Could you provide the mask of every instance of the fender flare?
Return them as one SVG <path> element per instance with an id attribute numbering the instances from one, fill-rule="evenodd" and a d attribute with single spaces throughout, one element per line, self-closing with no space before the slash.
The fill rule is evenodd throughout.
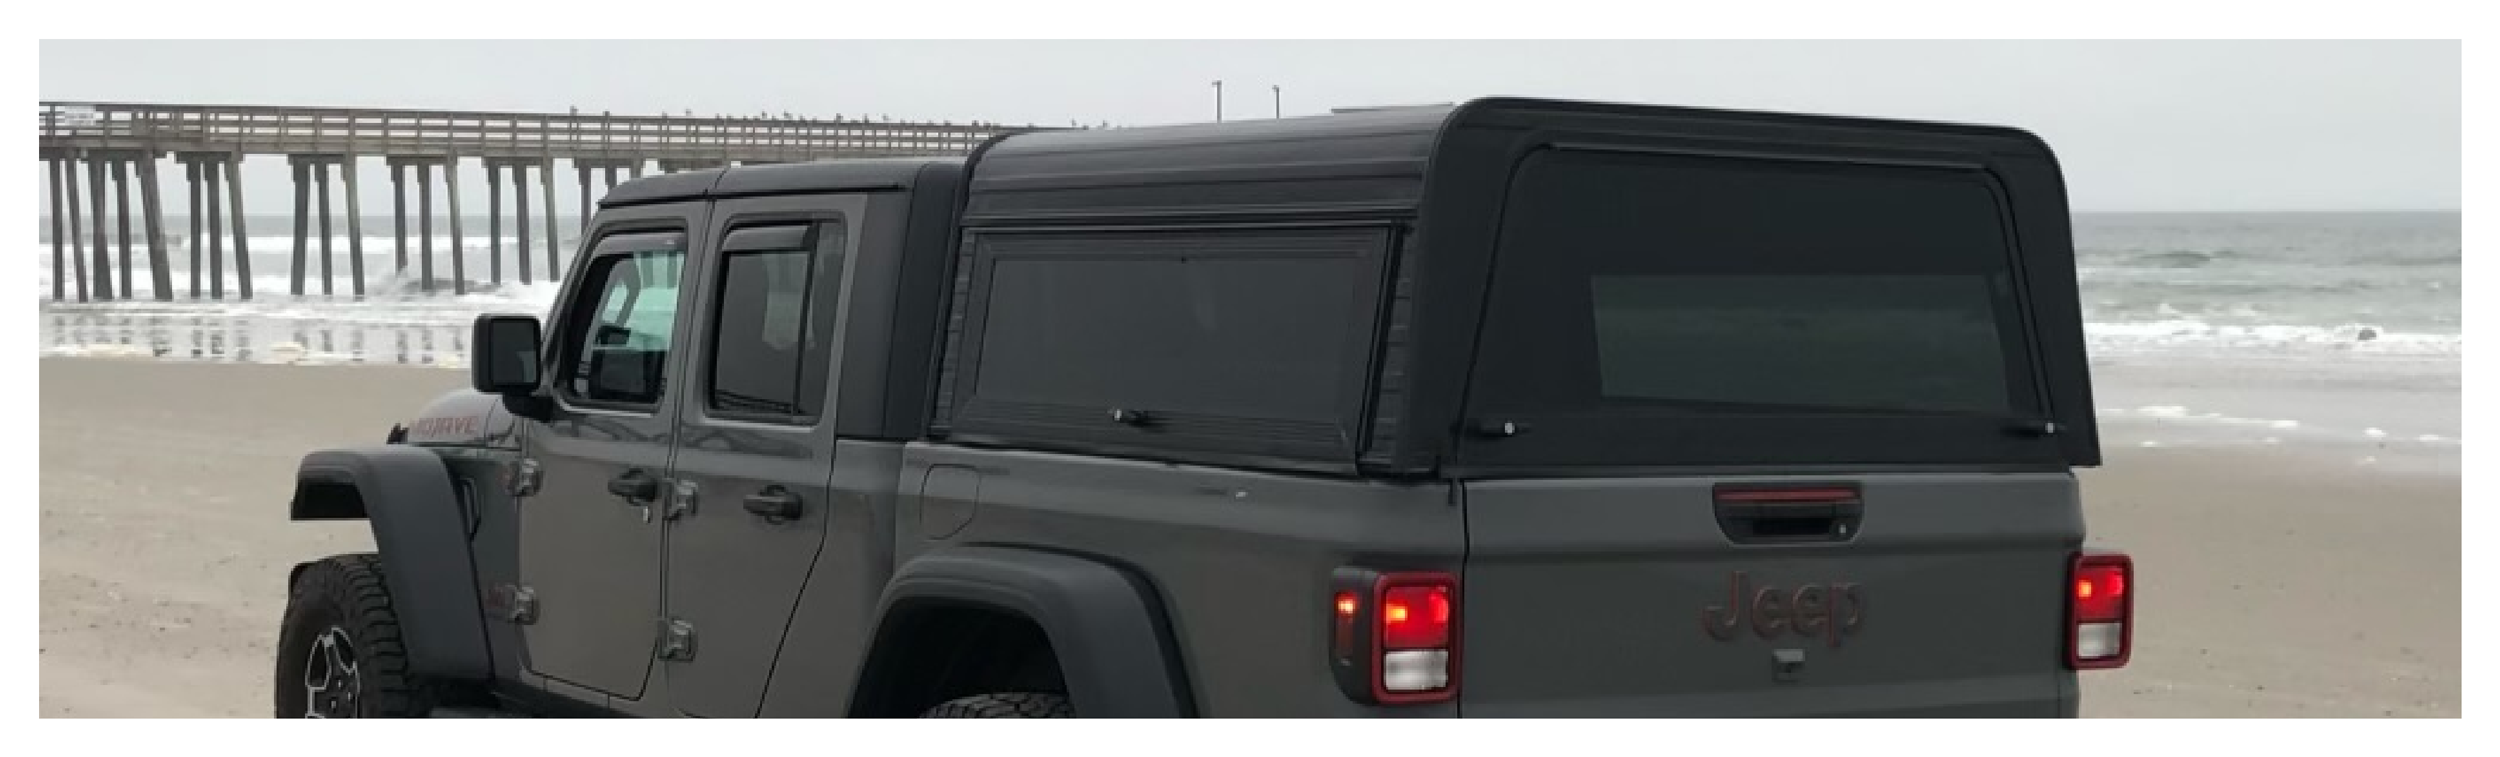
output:
<path id="1" fill-rule="evenodd" d="M 449 469 L 437 454 L 421 447 L 387 445 L 311 452 L 301 460 L 290 510 L 291 520 L 367 519 L 384 569 L 386 585 L 396 609 L 413 673 L 438 680 L 483 680 L 493 675 L 468 533 Z"/>
<path id="2" fill-rule="evenodd" d="M 880 600 L 871 656 L 852 701 L 865 702 L 885 675 L 909 675 L 906 671 L 884 670 L 873 657 L 888 644 L 897 613 L 932 604 L 971 605 L 1022 616 L 1040 626 L 1057 657 L 1068 695 L 1080 714 L 1087 717 L 1144 718 L 1190 717 L 1195 711 L 1162 607 L 1150 585 L 1138 574 L 1099 560 L 1055 552 L 999 546 L 957 546 L 926 553 L 900 566 Z"/>

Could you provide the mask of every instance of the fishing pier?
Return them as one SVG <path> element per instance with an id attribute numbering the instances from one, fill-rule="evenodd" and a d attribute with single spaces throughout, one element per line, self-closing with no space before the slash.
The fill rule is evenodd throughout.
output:
<path id="1" fill-rule="evenodd" d="M 962 155 L 1009 127 L 999 125 L 761 117 L 695 117 L 213 105 L 41 102 L 40 157 L 47 163 L 54 301 L 104 301 L 132 298 L 134 276 L 145 276 L 157 301 L 177 297 L 161 186 L 167 157 L 189 187 L 188 297 L 225 299 L 254 297 L 240 166 L 248 157 L 283 158 L 291 170 L 294 202 L 289 294 L 341 294 L 338 277 L 345 273 L 347 295 L 366 294 L 360 192 L 359 161 L 379 157 L 392 184 L 394 259 L 400 272 L 411 269 L 410 234 L 416 236 L 415 272 L 426 292 L 435 290 L 438 270 L 449 275 L 440 285 L 460 294 L 469 281 L 458 166 L 476 160 L 487 175 L 487 282 L 560 278 L 555 184 L 560 165 L 570 168 L 580 189 L 580 220 L 591 216 L 594 187 L 611 188 L 648 170 L 672 172 L 723 166 L 843 158 Z M 437 268 L 434 203 L 438 185 L 448 212 L 448 266 Z M 335 266 L 333 194 L 343 199 L 347 270 Z M 507 268 L 503 224 L 509 217 L 517 240 Z M 542 226 L 532 229 L 532 199 L 544 213 Z M 543 255 L 533 253 L 533 237 L 543 231 Z M 410 194 L 414 194 L 416 228 L 410 229 Z M 131 209 L 134 178 L 139 210 Z M 134 259 L 134 240 L 147 257 Z"/>

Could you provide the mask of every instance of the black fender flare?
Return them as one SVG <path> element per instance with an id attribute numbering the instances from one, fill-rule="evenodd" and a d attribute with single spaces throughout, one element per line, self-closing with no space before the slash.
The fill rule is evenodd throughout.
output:
<path id="1" fill-rule="evenodd" d="M 973 605 L 1022 616 L 1039 625 L 1056 653 L 1068 696 L 1080 714 L 1087 717 L 1144 718 L 1189 717 L 1195 711 L 1161 604 L 1150 585 L 1138 574 L 1103 561 L 1056 552 L 1000 546 L 954 546 L 926 553 L 899 566 L 878 604 L 878 630 L 854 702 L 871 693 L 881 675 L 909 675 L 908 671 L 880 671 L 874 655 L 887 644 L 897 614 L 925 604 Z"/>
<path id="2" fill-rule="evenodd" d="M 367 519 L 384 569 L 386 586 L 397 611 L 413 673 L 438 680 L 484 680 L 493 674 L 468 532 L 450 471 L 438 454 L 418 446 L 386 445 L 310 452 L 301 461 L 289 514 L 293 520 Z"/>

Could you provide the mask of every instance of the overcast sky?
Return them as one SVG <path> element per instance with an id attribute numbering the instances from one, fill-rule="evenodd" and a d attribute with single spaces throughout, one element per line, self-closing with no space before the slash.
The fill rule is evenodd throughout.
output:
<path id="1" fill-rule="evenodd" d="M 40 97 L 50 100 L 353 106 L 552 111 L 862 114 L 933 120 L 1140 125 L 1208 120 L 1214 116 L 1213 80 L 1225 80 L 1228 118 L 1272 116 L 1271 85 L 1281 86 L 1285 115 L 1320 113 L 1337 106 L 1455 101 L 1484 95 L 1523 95 L 1981 122 L 2019 126 L 2042 134 L 2061 154 L 2077 210 L 2451 209 L 2460 207 L 2461 101 L 2460 43 L 2452 42 L 728 42 L 43 42 L 40 47 Z M 246 169 L 247 208 L 282 213 L 290 197 L 282 159 L 256 158 Z M 387 182 L 368 182 L 363 207 L 388 211 Z M 179 186 L 167 188 L 169 208 L 185 207 Z M 470 165 L 464 178 L 482 185 L 483 171 Z"/>

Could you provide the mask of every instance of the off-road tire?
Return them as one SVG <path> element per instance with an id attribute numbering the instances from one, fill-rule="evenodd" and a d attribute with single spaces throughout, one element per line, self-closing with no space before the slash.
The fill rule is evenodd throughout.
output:
<path id="1" fill-rule="evenodd" d="M 384 569 L 378 555 L 365 553 L 334 556 L 306 566 L 292 586 L 276 654 L 275 716 L 282 718 L 327 717 L 387 718 L 427 716 L 434 700 L 427 686 L 411 674 L 401 626 L 384 579 Z M 310 678 L 316 653 L 351 662 L 351 672 L 335 690 L 337 696 L 316 695 Z"/>
<path id="2" fill-rule="evenodd" d="M 1071 718 L 1075 716 L 1074 706 L 1065 696 L 1055 693 L 1033 692 L 1008 692 L 977 695 L 951 700 L 931 708 L 922 714 L 922 718 Z"/>

